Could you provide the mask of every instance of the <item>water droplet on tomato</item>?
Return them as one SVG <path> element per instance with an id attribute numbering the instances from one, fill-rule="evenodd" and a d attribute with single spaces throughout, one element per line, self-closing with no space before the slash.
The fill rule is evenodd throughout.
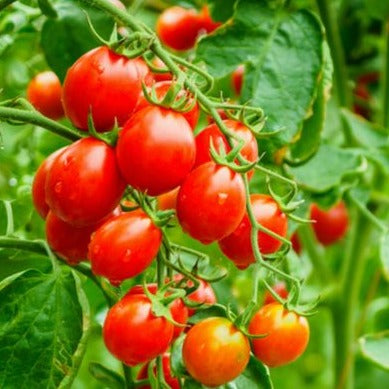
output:
<path id="1" fill-rule="evenodd" d="M 59 181 L 55 184 L 54 189 L 55 193 L 59 194 L 61 193 L 63 189 L 63 185 L 62 181 Z"/>
<path id="2" fill-rule="evenodd" d="M 218 200 L 217 200 L 219 205 L 223 205 L 226 201 L 228 197 L 228 194 L 226 193 L 219 193 L 218 196 Z"/>

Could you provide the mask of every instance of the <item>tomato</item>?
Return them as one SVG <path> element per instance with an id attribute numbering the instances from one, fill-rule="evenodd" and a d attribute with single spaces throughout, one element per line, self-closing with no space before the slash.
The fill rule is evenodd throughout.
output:
<path id="1" fill-rule="evenodd" d="M 200 21 L 202 27 L 207 33 L 211 33 L 212 32 L 222 24 L 223 23 L 217 22 L 215 22 L 211 17 L 208 6 L 204 6 L 201 11 L 199 15 Z"/>
<path id="2" fill-rule="evenodd" d="M 210 145 L 212 140 L 212 142 L 216 150 L 220 152 L 221 145 L 224 146 L 227 153 L 231 150 L 226 138 L 222 133 L 216 123 L 210 125 L 200 132 L 195 138 L 196 144 L 196 154 L 195 167 L 207 162 L 212 161 L 212 158 L 210 152 Z M 248 161 L 253 162 L 258 159 L 258 148 L 256 139 L 250 130 L 240 122 L 228 119 L 223 121 L 228 129 L 237 136 L 244 141 L 244 145 L 241 151 L 241 155 Z M 250 172 L 251 176 L 253 172 Z"/>
<path id="3" fill-rule="evenodd" d="M 55 73 L 51 71 L 45 71 L 36 75 L 29 83 L 27 89 L 27 99 L 40 113 L 54 120 L 61 119 L 64 115 L 64 111 L 61 100 L 62 87 L 59 80 Z"/>
<path id="4" fill-rule="evenodd" d="M 273 289 L 277 294 L 279 296 L 283 299 L 285 299 L 287 298 L 289 293 L 284 282 L 279 282 L 273 286 Z M 276 302 L 278 301 L 271 295 L 269 291 L 266 291 L 264 297 L 264 305 Z"/>
<path id="5" fill-rule="evenodd" d="M 223 109 L 217 109 L 217 111 L 219 115 L 222 120 L 228 119 L 228 117 L 226 113 Z M 211 115 L 207 116 L 207 120 L 208 124 L 210 124 L 214 123 L 214 119 Z"/>
<path id="6" fill-rule="evenodd" d="M 207 386 L 217 386 L 222 385 L 234 379 L 242 373 L 247 366 L 250 356 L 250 348 L 248 340 L 227 318 L 214 317 L 203 320 L 192 327 L 189 331 L 184 341 L 183 348 L 183 358 L 185 366 L 192 377 L 201 383 Z"/>
<path id="7" fill-rule="evenodd" d="M 316 204 L 312 204 L 310 218 L 317 222 L 312 224 L 316 237 L 321 244 L 326 245 L 330 245 L 338 241 L 344 237 L 348 229 L 349 221 L 347 209 L 343 201 L 342 201 L 337 204 L 328 210 L 322 210 Z"/>
<path id="8" fill-rule="evenodd" d="M 113 129 L 116 119 L 119 126 L 123 125 L 134 111 L 140 94 L 142 90 L 142 81 L 149 85 L 152 81 L 152 76 L 146 64 L 141 58 L 129 59 L 112 51 L 106 46 L 93 49 L 79 58 L 68 71 L 64 82 L 62 98 L 66 115 L 76 127 L 82 130 L 88 130 L 88 116 L 91 112 L 96 130 L 100 132 Z"/>
<path id="9" fill-rule="evenodd" d="M 180 389 L 180 384 L 178 379 L 173 377 L 170 365 L 170 355 L 169 353 L 165 353 L 162 358 L 162 362 L 164 377 L 166 382 L 169 386 L 172 389 Z M 148 368 L 149 364 L 147 364 L 142 367 L 138 373 L 137 378 L 139 380 L 147 379 L 148 377 Z M 151 389 L 151 385 L 144 385 L 137 388 L 141 389 Z M 156 368 L 154 368 L 154 372 L 156 375 Z"/>
<path id="10" fill-rule="evenodd" d="M 200 111 L 199 113 L 199 106 L 196 101 L 195 104 L 191 110 L 187 112 L 183 112 L 182 114 L 188 122 L 193 130 L 196 126 L 199 118 Z M 170 88 L 172 84 L 172 81 L 166 81 L 162 82 L 157 82 L 154 86 L 157 98 L 161 100 L 165 97 Z M 151 105 L 144 97 L 142 93 L 139 99 L 138 104 L 136 110 L 140 110 Z M 183 90 L 178 93 L 177 99 L 182 98 L 185 94 L 188 98 L 189 92 Z M 194 99 L 189 96 L 187 106 L 188 107 L 193 103 Z"/>
<path id="11" fill-rule="evenodd" d="M 128 184 L 152 196 L 160 195 L 169 191 L 180 185 L 191 170 L 195 159 L 195 142 L 191 128 L 182 114 L 156 106 L 150 106 L 136 112 L 126 124 L 120 133 L 116 149 L 118 162 L 121 171 Z"/>
<path id="12" fill-rule="evenodd" d="M 237 95 L 240 95 L 242 87 L 244 74 L 244 65 L 239 65 L 236 69 L 232 74 L 232 85 L 233 89 Z"/>
<path id="13" fill-rule="evenodd" d="M 45 189 L 47 203 L 52 211 L 65 222 L 80 227 L 94 224 L 100 221 L 110 213 L 118 204 L 125 188 L 125 183 L 120 174 L 117 166 L 114 149 L 102 141 L 89 137 L 79 140 L 67 147 L 56 157 L 47 176 Z"/>
<path id="14" fill-rule="evenodd" d="M 117 358 L 129 366 L 133 366 L 150 361 L 166 351 L 172 341 L 174 326 L 163 317 L 156 317 L 152 312 L 152 305 L 149 299 L 145 295 L 139 294 L 132 295 L 128 294 L 109 310 L 103 326 L 103 336 L 105 344 L 109 351 Z"/>
<path id="15" fill-rule="evenodd" d="M 294 251 L 298 254 L 300 254 L 302 250 L 302 248 L 300 240 L 298 235 L 296 231 L 292 236 L 291 239 L 292 247 Z"/>
<path id="16" fill-rule="evenodd" d="M 241 269 L 245 268 L 255 261 L 254 255 L 251 244 L 251 225 L 247 212 L 238 227 L 228 236 L 220 241 L 219 245 L 223 253 L 234 262 L 237 267 Z M 280 209 L 278 205 L 271 196 L 263 194 L 252 194 L 250 198 L 251 203 L 254 214 L 258 223 L 281 236 L 285 238 L 287 231 L 287 217 Z M 263 232 L 258 231 L 258 241 L 259 249 L 262 254 L 270 254 L 276 252 L 282 244 L 282 242 L 270 236 Z"/>
<path id="17" fill-rule="evenodd" d="M 179 189 L 179 187 L 177 188 L 172 190 L 157 197 L 157 201 L 158 207 L 159 210 L 163 210 L 176 209 L 177 197 Z"/>
<path id="18" fill-rule="evenodd" d="M 37 171 L 34 177 L 32 185 L 32 199 L 34 206 L 36 210 L 43 219 L 45 219 L 49 211 L 49 207 L 46 201 L 46 193 L 45 188 L 47 175 L 55 159 L 65 148 L 61 148 L 50 155 L 42 162 Z"/>
<path id="19" fill-rule="evenodd" d="M 172 73 L 168 72 L 161 73 L 153 72 L 153 76 L 155 81 L 157 82 L 170 81 L 174 78 L 173 77 Z M 155 68 L 162 69 L 167 69 L 167 68 L 163 61 L 158 57 L 154 57 L 153 61 L 152 59 L 152 64 Z"/>
<path id="20" fill-rule="evenodd" d="M 89 247 L 88 257 L 91 263 L 93 273 L 103 276 L 109 279 L 112 284 L 116 285 L 120 284 L 123 280 L 136 276 L 145 270 L 151 263 L 158 251 L 162 240 L 162 235 L 160 229 L 155 226 L 150 218 L 142 210 L 135 210 L 137 211 L 127 212 L 110 219 L 99 228 L 93 235 Z"/>
<path id="21" fill-rule="evenodd" d="M 174 321 L 181 324 L 186 324 L 188 317 L 188 309 L 183 303 L 182 299 L 176 299 L 169 305 L 170 309 L 171 315 Z M 132 287 L 128 293 L 129 294 L 144 294 L 144 290 L 142 285 L 137 285 Z M 174 328 L 173 339 L 177 338 L 183 331 L 186 327 L 175 326 Z M 147 288 L 150 293 L 156 294 L 158 288 L 156 283 L 152 284 L 147 284 Z"/>
<path id="22" fill-rule="evenodd" d="M 203 27 L 203 20 L 199 16 L 196 10 L 192 9 L 187 9 L 177 6 L 173 6 L 162 12 L 157 21 L 156 30 L 158 36 L 163 44 L 175 50 L 181 51 L 193 48 L 200 32 Z"/>
<path id="23" fill-rule="evenodd" d="M 249 332 L 256 335 L 263 334 L 268 334 L 263 338 L 252 339 L 252 346 L 254 355 L 262 362 L 270 367 L 275 367 L 284 365 L 294 361 L 305 351 L 309 338 L 309 325 L 306 318 L 298 316 L 296 313 L 285 310 L 281 304 L 277 303 L 265 305 L 254 315 L 249 325 Z"/>
<path id="24" fill-rule="evenodd" d="M 178 219 L 184 231 L 196 239 L 206 244 L 219 240 L 233 232 L 239 224 L 244 215 L 245 209 L 245 190 L 243 181 L 240 175 L 234 172 L 227 167 L 223 166 L 219 166 L 212 162 L 209 162 L 198 167 L 191 172 L 181 186 L 177 199 L 177 213 Z"/>

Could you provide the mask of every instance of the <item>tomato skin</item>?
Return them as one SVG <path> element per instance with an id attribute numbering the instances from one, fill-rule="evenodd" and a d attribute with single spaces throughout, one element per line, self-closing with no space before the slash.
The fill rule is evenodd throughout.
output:
<path id="1" fill-rule="evenodd" d="M 195 9 L 187 9 L 177 6 L 173 6 L 162 12 L 157 20 L 156 29 L 157 34 L 163 44 L 177 51 L 184 51 L 193 48 L 196 42 L 198 36 L 203 26 L 202 20 Z"/>
<path id="2" fill-rule="evenodd" d="M 168 72 L 161 73 L 153 72 L 153 76 L 155 81 L 157 82 L 170 81 L 174 78 L 173 77 L 172 73 Z M 158 57 L 154 57 L 154 59 L 152 61 L 152 65 L 156 68 L 162 69 L 166 69 L 167 68 L 163 61 Z"/>
<path id="3" fill-rule="evenodd" d="M 159 210 L 163 210 L 176 209 L 177 197 L 179 191 L 179 187 L 176 187 L 178 188 L 172 190 L 157 197 L 157 201 L 158 207 Z"/>
<path id="4" fill-rule="evenodd" d="M 207 33 L 211 33 L 212 32 L 222 24 L 221 22 L 215 22 L 211 17 L 208 6 L 204 6 L 201 11 L 199 15 L 200 21 L 202 27 Z"/>
<path id="5" fill-rule="evenodd" d="M 64 111 L 61 100 L 62 87 L 59 80 L 55 73 L 51 71 L 45 71 L 36 75 L 29 83 L 27 89 L 27 99 L 40 113 L 54 120 L 61 119 L 64 115 Z"/>
<path id="6" fill-rule="evenodd" d="M 116 161 L 114 149 L 102 141 L 89 137 L 79 140 L 67 147 L 56 157 L 47 176 L 45 189 L 47 203 L 52 211 L 65 222 L 80 227 L 94 224 L 100 221 L 110 213 L 118 204 L 125 188 L 125 183 L 119 172 Z"/>
<path id="7" fill-rule="evenodd" d="M 273 303 L 263 306 L 254 316 L 249 325 L 249 333 L 254 334 L 268 334 L 265 338 L 252 339 L 252 347 L 254 355 L 265 364 L 270 367 L 275 367 L 284 365 L 294 361 L 305 351 L 309 338 L 309 325 L 307 319 L 296 314 L 297 313 L 286 311 L 280 303 Z"/>
<path id="8" fill-rule="evenodd" d="M 298 235 L 296 231 L 292 236 L 291 239 L 292 247 L 294 251 L 298 254 L 300 254 L 302 250 L 302 248 L 299 236 Z"/>
<path id="9" fill-rule="evenodd" d="M 68 71 L 64 82 L 62 98 L 66 115 L 78 129 L 88 131 L 88 116 L 91 110 L 95 127 L 98 132 L 109 131 L 114 127 L 116 117 L 119 126 L 123 125 L 134 111 L 140 94 L 142 90 L 142 80 L 148 85 L 152 82 L 152 76 L 145 62 L 141 58 L 129 59 L 115 53 L 107 47 L 103 46 L 89 51 L 77 60 Z"/>
<path id="10" fill-rule="evenodd" d="M 178 379 L 172 376 L 172 373 L 170 365 L 170 353 L 164 353 L 162 357 L 162 363 L 164 375 L 165 380 L 171 389 L 180 389 L 180 384 Z M 142 367 L 138 373 L 137 378 L 139 380 L 147 379 L 148 377 L 148 368 L 149 364 L 147 364 Z M 137 388 L 139 389 L 151 389 L 151 385 L 144 385 L 139 387 Z M 154 372 L 156 373 L 156 368 L 154 368 Z"/>
<path id="11" fill-rule="evenodd" d="M 237 95 L 240 95 L 242 87 L 244 74 L 244 65 L 239 65 L 236 69 L 232 74 L 232 85 L 233 89 Z"/>
<path id="12" fill-rule="evenodd" d="M 109 310 L 103 326 L 103 336 L 105 344 L 109 351 L 117 358 L 129 366 L 133 366 L 150 361 L 167 350 L 172 340 L 174 326 L 163 317 L 156 317 L 152 312 L 152 306 L 150 301 L 145 295 L 139 294 L 127 295 L 117 303 Z"/>
<path id="13" fill-rule="evenodd" d="M 181 324 L 186 324 L 188 317 L 188 309 L 183 302 L 182 299 L 176 299 L 169 305 L 171 314 L 173 320 Z M 128 294 L 144 294 L 144 290 L 143 285 L 136 285 L 131 288 Z M 185 327 L 174 326 L 173 339 L 175 339 L 184 331 Z M 151 284 L 147 284 L 147 288 L 150 293 L 156 294 L 158 289 L 157 284 L 153 283 Z"/>
<path id="14" fill-rule="evenodd" d="M 187 112 L 183 112 L 182 114 L 188 122 L 192 129 L 195 129 L 200 115 L 199 106 L 197 102 L 196 102 L 191 110 Z M 158 99 L 161 100 L 165 97 L 172 84 L 172 81 L 165 81 L 163 82 L 159 82 L 153 85 Z M 140 110 L 151 105 L 146 99 L 142 93 L 138 101 L 136 111 Z M 185 94 L 188 97 L 189 92 L 183 90 L 178 93 L 177 98 L 178 99 L 182 98 Z M 187 106 L 190 106 L 193 102 L 193 98 L 188 98 Z"/>
<path id="15" fill-rule="evenodd" d="M 204 244 L 208 244 L 216 240 L 219 240 L 233 232 L 243 218 L 246 204 L 244 183 L 240 175 L 234 172 L 227 167 L 223 166 L 219 166 L 212 162 L 209 162 L 198 167 L 191 172 L 181 186 L 177 199 L 177 213 L 178 219 L 184 231 Z"/>
<path id="16" fill-rule="evenodd" d="M 210 144 L 212 140 L 214 146 L 217 151 L 220 152 L 220 145 L 223 145 L 227 153 L 231 150 L 226 138 L 215 123 L 208 126 L 197 135 L 195 139 L 196 143 L 196 156 L 195 167 L 199 166 L 207 162 L 212 161 L 212 158 L 210 152 Z M 228 129 L 244 141 L 244 145 L 241 151 L 241 155 L 248 161 L 253 162 L 258 159 L 258 147 L 256 139 L 250 130 L 240 122 L 228 119 L 223 121 Z M 250 172 L 251 177 L 253 172 Z"/>
<path id="17" fill-rule="evenodd" d="M 192 131 L 188 123 L 182 114 L 155 106 L 150 106 L 135 113 L 120 132 L 116 150 L 118 163 L 121 171 L 128 184 L 152 196 L 160 195 L 169 191 L 180 185 L 192 168 L 195 158 L 195 143 Z"/>
<path id="18" fill-rule="evenodd" d="M 250 356 L 250 348 L 248 339 L 227 319 L 218 317 L 212 317 L 199 322 L 190 329 L 184 341 L 183 348 L 183 359 L 186 367 L 191 376 L 201 383 L 207 386 L 218 386 L 226 383 L 232 380 L 242 373 L 247 366 Z"/>
<path id="19" fill-rule="evenodd" d="M 349 219 L 347 209 L 344 202 L 342 201 L 337 204 L 328 210 L 322 210 L 316 204 L 312 204 L 311 209 L 311 219 L 317 222 L 312 224 L 317 240 L 325 246 L 330 245 L 338 241 L 344 237 L 347 231 L 349 223 Z"/>
<path id="20" fill-rule="evenodd" d="M 55 159 L 65 148 L 61 148 L 50 155 L 43 161 L 37 170 L 32 185 L 32 198 L 33 204 L 36 210 L 42 219 L 46 219 L 46 217 L 50 209 L 46 201 L 46 193 L 45 188 L 47 175 Z"/>
<path id="21" fill-rule="evenodd" d="M 288 297 L 289 293 L 284 282 L 279 282 L 273 286 L 273 290 L 283 299 L 285 299 Z M 277 303 L 276 299 L 271 295 L 269 291 L 266 291 L 264 296 L 264 300 L 263 304 L 265 305 L 273 303 Z"/>
<path id="22" fill-rule="evenodd" d="M 231 234 L 219 242 L 219 246 L 224 254 L 235 263 L 239 269 L 244 269 L 255 261 L 254 254 L 251 245 L 251 225 L 247 212 L 239 225 Z M 252 194 L 250 198 L 251 203 L 256 220 L 263 226 L 284 237 L 286 236 L 287 230 L 287 217 L 280 209 L 278 205 L 271 196 L 263 194 Z M 258 241 L 259 249 L 262 254 L 270 254 L 275 252 L 281 247 L 282 242 L 270 236 L 263 232 L 258 231 Z"/>
<path id="23" fill-rule="evenodd" d="M 99 228 L 93 235 L 89 245 L 88 258 L 91 263 L 93 273 L 108 278 L 111 283 L 115 285 L 119 284 L 124 280 L 135 276 L 141 273 L 150 265 L 157 253 L 161 244 L 162 236 L 160 229 L 155 226 L 150 218 L 142 210 L 135 210 L 137 211 L 127 212 L 110 219 Z"/>

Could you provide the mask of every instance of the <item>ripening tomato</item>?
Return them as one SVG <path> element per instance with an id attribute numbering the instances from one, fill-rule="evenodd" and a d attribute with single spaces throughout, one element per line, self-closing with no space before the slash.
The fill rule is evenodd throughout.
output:
<path id="1" fill-rule="evenodd" d="M 279 296 L 283 299 L 287 298 L 289 293 L 284 282 L 279 282 L 273 286 L 273 289 L 277 294 Z M 277 300 L 271 295 L 269 291 L 266 291 L 264 297 L 264 305 L 277 302 Z"/>
<path id="2" fill-rule="evenodd" d="M 177 188 L 172 190 L 157 197 L 157 202 L 159 211 L 160 210 L 165 210 L 176 209 L 177 197 L 179 191 L 179 187 Z"/>
<path id="3" fill-rule="evenodd" d="M 188 122 L 193 130 L 196 126 L 199 118 L 200 111 L 199 110 L 199 106 L 196 101 L 193 108 L 187 112 L 182 112 L 182 114 Z M 165 81 L 163 82 L 159 82 L 154 85 L 155 92 L 158 99 L 161 100 L 165 97 L 172 85 L 172 81 Z M 183 98 L 185 94 L 187 98 L 187 107 L 189 107 L 194 101 L 193 97 L 190 97 L 190 93 L 182 89 L 177 95 L 177 99 Z M 142 93 L 138 101 L 136 111 L 140 110 L 146 107 L 150 106 L 150 104 L 143 95 Z"/>
<path id="4" fill-rule="evenodd" d="M 61 100 L 62 87 L 59 80 L 55 73 L 51 71 L 45 71 L 36 75 L 29 83 L 27 89 L 27 99 L 40 113 L 54 120 L 59 119 L 64 116 L 64 111 Z"/>
<path id="5" fill-rule="evenodd" d="M 46 201 L 46 193 L 45 188 L 47 175 L 55 159 L 65 148 L 61 148 L 50 155 L 42 162 L 37 171 L 34 177 L 32 185 L 32 199 L 34 206 L 36 210 L 43 219 L 45 219 L 50 209 Z"/>
<path id="6" fill-rule="evenodd" d="M 298 235 L 296 231 L 292 236 L 291 239 L 292 247 L 294 251 L 298 254 L 300 254 L 302 250 L 302 248 L 300 240 Z"/>
<path id="7" fill-rule="evenodd" d="M 342 201 L 337 204 L 328 210 L 322 210 L 316 204 L 312 204 L 311 209 L 311 219 L 317 222 L 312 224 L 316 237 L 320 243 L 326 246 L 335 243 L 344 237 L 348 229 L 349 221 L 347 209 L 344 202 Z"/>
<path id="8" fill-rule="evenodd" d="M 169 306 L 172 318 L 178 323 L 182 324 L 186 324 L 188 317 L 188 309 L 185 305 L 182 299 L 175 299 Z M 143 285 L 137 285 L 132 287 L 128 293 L 129 294 L 144 294 Z M 181 334 L 185 328 L 184 326 L 175 326 L 174 328 L 173 339 L 177 338 Z M 151 284 L 147 284 L 147 288 L 150 293 L 156 294 L 158 288 L 156 283 Z"/>
<path id="9" fill-rule="evenodd" d="M 203 21 L 195 9 L 187 9 L 177 6 L 173 6 L 162 12 L 157 20 L 156 29 L 157 34 L 163 44 L 175 50 L 182 51 L 193 48 L 196 42 L 197 38 L 203 27 Z"/>
<path id="10" fill-rule="evenodd" d="M 105 344 L 109 351 L 117 358 L 129 366 L 133 366 L 150 361 L 167 350 L 172 340 L 174 327 L 165 317 L 156 317 L 152 311 L 152 305 L 149 299 L 144 294 L 128 294 L 117 303 L 109 310 L 103 326 L 103 336 Z"/>
<path id="11" fill-rule="evenodd" d="M 173 377 L 170 365 L 170 354 L 168 353 L 164 353 L 162 357 L 162 362 L 164 377 L 166 382 L 169 386 L 172 389 L 180 389 L 180 384 L 178 379 Z M 138 373 L 137 378 L 139 380 L 147 379 L 148 377 L 148 370 L 149 364 L 147 364 L 142 367 Z M 137 388 L 139 389 L 151 389 L 151 385 L 143 385 L 139 387 Z M 156 367 L 154 367 L 154 372 L 156 375 Z"/>
<path id="12" fill-rule="evenodd" d="M 239 269 L 244 269 L 255 261 L 254 255 L 251 244 L 251 224 L 247 213 L 246 213 L 239 226 L 228 236 L 220 241 L 219 245 L 222 251 L 228 258 L 232 260 Z M 278 205 L 271 196 L 263 194 L 252 194 L 250 198 L 251 203 L 254 214 L 258 223 L 281 236 L 285 238 L 287 231 L 287 217 L 280 209 Z M 262 254 L 270 254 L 276 252 L 282 244 L 282 242 L 270 236 L 264 232 L 258 231 L 258 243 L 259 249 Z"/>
<path id="13" fill-rule="evenodd" d="M 242 87 L 244 74 L 244 65 L 239 65 L 236 69 L 232 74 L 232 83 L 233 89 L 237 95 L 240 95 Z"/>
<path id="14" fill-rule="evenodd" d="M 250 347 L 248 339 L 226 318 L 216 317 L 212 317 L 199 322 L 190 329 L 184 341 L 183 348 L 183 357 L 184 363 L 189 373 L 194 379 L 207 386 L 217 386 L 222 385 L 234 379 L 242 373 L 247 366 L 250 356 Z"/>
<path id="15" fill-rule="evenodd" d="M 199 15 L 201 27 L 208 33 L 212 32 L 222 24 L 223 23 L 218 22 L 215 22 L 211 17 L 208 6 L 204 6 L 201 11 Z"/>
<path id="16" fill-rule="evenodd" d="M 281 304 L 277 303 L 265 305 L 254 315 L 249 325 L 249 333 L 256 335 L 268 334 L 262 338 L 252 339 L 252 346 L 254 355 L 262 362 L 270 367 L 275 367 L 284 365 L 294 361 L 305 351 L 309 338 L 309 325 L 306 318 L 298 315 L 296 313 L 285 310 Z"/>
<path id="17" fill-rule="evenodd" d="M 119 172 L 114 149 L 104 142 L 94 138 L 88 137 L 79 140 L 67 147 L 56 157 L 47 175 L 45 191 L 47 204 L 56 215 L 67 223 L 80 227 L 94 224 L 100 221 L 110 213 L 118 204 L 125 188 L 125 183 Z"/>
<path id="18" fill-rule="evenodd" d="M 171 72 L 157 73 L 159 72 L 153 72 L 153 76 L 155 81 L 157 82 L 170 81 L 173 79 L 173 76 Z M 155 68 L 160 69 L 167 69 L 167 68 L 163 61 L 158 57 L 154 57 L 153 61 L 152 59 L 152 64 Z"/>
<path id="19" fill-rule="evenodd" d="M 208 244 L 214 241 L 219 240 L 233 232 L 239 224 L 244 215 L 246 202 L 244 184 L 241 176 L 225 166 L 219 166 L 212 162 L 209 162 L 198 167 L 191 172 L 181 186 L 177 199 L 177 213 L 178 219 L 184 231 L 204 244 Z"/>
<path id="20" fill-rule="evenodd" d="M 121 127 L 128 119 L 135 109 L 139 96 L 142 90 L 142 81 L 149 85 L 152 81 L 152 76 L 145 62 L 141 58 L 129 59 L 112 51 L 108 47 L 102 46 L 89 51 L 77 60 L 68 71 L 64 82 L 62 98 L 66 115 L 76 127 L 82 130 L 88 130 L 88 116 L 91 112 L 96 130 L 100 132 L 112 130 L 116 120 Z"/>
<path id="21" fill-rule="evenodd" d="M 180 185 L 191 170 L 195 159 L 195 142 L 191 128 L 182 114 L 156 106 L 149 106 L 135 113 L 120 132 L 116 149 L 118 162 L 121 171 L 128 184 L 152 196 L 160 195 L 169 191 Z"/>
<path id="22" fill-rule="evenodd" d="M 99 228 L 93 235 L 89 246 L 88 257 L 91 263 L 93 273 L 108 278 L 111 283 L 115 285 L 119 284 L 124 280 L 136 276 L 145 270 L 151 263 L 158 251 L 161 243 L 162 235 L 160 229 L 154 225 L 151 219 L 142 210 L 135 210 L 137 211 L 127 212 L 110 219 Z"/>
<path id="23" fill-rule="evenodd" d="M 228 154 L 231 149 L 226 138 L 215 123 L 208 126 L 199 133 L 195 138 L 196 144 L 196 154 L 195 167 L 207 162 L 212 161 L 210 151 L 211 140 L 217 152 L 219 152 L 222 145 Z M 234 120 L 228 119 L 223 121 L 228 129 L 237 136 L 244 141 L 244 145 L 241 151 L 241 156 L 252 163 L 258 159 L 258 147 L 256 139 L 250 130 L 243 124 Z M 252 177 L 252 172 L 250 172 L 250 173 Z"/>

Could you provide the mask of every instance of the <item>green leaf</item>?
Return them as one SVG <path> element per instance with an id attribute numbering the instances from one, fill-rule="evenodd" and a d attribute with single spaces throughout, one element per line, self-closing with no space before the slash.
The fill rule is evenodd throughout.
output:
<path id="1" fill-rule="evenodd" d="M 38 0 L 38 4 L 40 9 L 41 9 L 42 13 L 48 17 L 52 18 L 56 18 L 57 17 L 57 13 L 50 1 L 51 0 Z"/>
<path id="2" fill-rule="evenodd" d="M 351 150 L 343 149 L 333 146 L 324 144 L 320 148 L 316 155 L 304 165 L 296 167 L 285 167 L 288 172 L 297 182 L 300 187 L 312 192 L 319 193 L 323 193 L 333 188 L 338 186 L 348 177 L 353 177 L 364 171 L 365 165 L 365 160 L 359 153 Z"/>
<path id="3" fill-rule="evenodd" d="M 208 0 L 208 4 L 210 8 L 211 15 L 213 20 L 223 22 L 228 20 L 233 15 L 234 7 L 234 6 L 237 1 L 238 0 Z"/>
<path id="4" fill-rule="evenodd" d="M 212 317 L 227 317 L 226 312 L 226 310 L 224 306 L 217 304 L 215 304 L 208 308 L 202 309 L 197 309 L 196 313 L 189 318 L 188 322 L 192 324 L 198 323 L 199 322 L 207 318 Z"/>
<path id="5" fill-rule="evenodd" d="M 387 233 L 386 233 L 382 235 L 380 243 L 380 259 L 381 261 L 383 274 L 386 280 L 389 281 L 389 234 Z"/>
<path id="6" fill-rule="evenodd" d="M 272 129 L 279 128 L 285 129 L 278 135 L 284 142 L 289 142 L 298 131 L 311 110 L 320 80 L 324 62 L 323 47 L 323 31 L 319 20 L 310 12 L 303 10 L 290 13 L 281 8 L 270 8 L 267 0 L 241 0 L 237 4 L 232 23 L 227 23 L 212 34 L 200 40 L 197 48 L 196 61 L 205 63 L 210 73 L 218 79 L 230 73 L 241 63 L 245 63 L 245 73 L 242 93 L 243 101 L 249 101 L 253 105 L 262 107 L 268 117 L 267 126 Z"/>
<path id="7" fill-rule="evenodd" d="M 170 364 L 171 362 L 171 368 L 173 372 L 174 376 L 181 377 L 186 375 L 187 374 L 185 366 L 183 362 L 182 353 L 183 344 L 185 339 L 185 335 L 181 335 L 173 344 L 171 351 Z"/>
<path id="8" fill-rule="evenodd" d="M 205 387 L 198 382 L 194 380 L 189 378 L 190 379 L 185 379 L 183 389 L 201 389 Z"/>
<path id="9" fill-rule="evenodd" d="M 385 0 L 363 0 L 366 4 L 366 9 L 369 15 L 375 18 L 385 21 L 389 18 L 389 2 Z"/>
<path id="10" fill-rule="evenodd" d="M 382 332 L 374 334 L 369 334 L 364 336 L 359 339 L 359 343 L 361 351 L 363 357 L 370 361 L 382 369 L 389 370 L 389 330 L 387 330 Z"/>
<path id="11" fill-rule="evenodd" d="M 61 80 L 63 80 L 67 70 L 81 55 L 95 47 L 102 45 L 90 31 L 83 9 L 87 11 L 94 26 L 101 36 L 108 40 L 114 25 L 112 18 L 101 11 L 84 5 L 81 7 L 76 0 L 61 0 L 54 5 L 59 16 L 55 19 L 47 19 L 42 28 L 41 44 L 48 64 Z"/>
<path id="12" fill-rule="evenodd" d="M 24 387 L 39 388 L 59 388 L 70 387 L 79 366 L 84 351 L 87 332 L 89 325 L 89 313 L 86 299 L 80 287 L 78 279 L 69 268 L 63 268 L 53 274 L 44 274 L 35 270 L 29 270 L 5 280 L 0 283 L 0 357 L 0 386 L 4 388 L 20 388 Z"/>
<path id="13" fill-rule="evenodd" d="M 100 364 L 101 363 L 91 362 L 89 365 L 89 371 L 93 377 L 103 384 L 105 388 L 106 387 L 110 389 L 124 389 L 126 386 L 123 378 L 117 373 Z"/>

